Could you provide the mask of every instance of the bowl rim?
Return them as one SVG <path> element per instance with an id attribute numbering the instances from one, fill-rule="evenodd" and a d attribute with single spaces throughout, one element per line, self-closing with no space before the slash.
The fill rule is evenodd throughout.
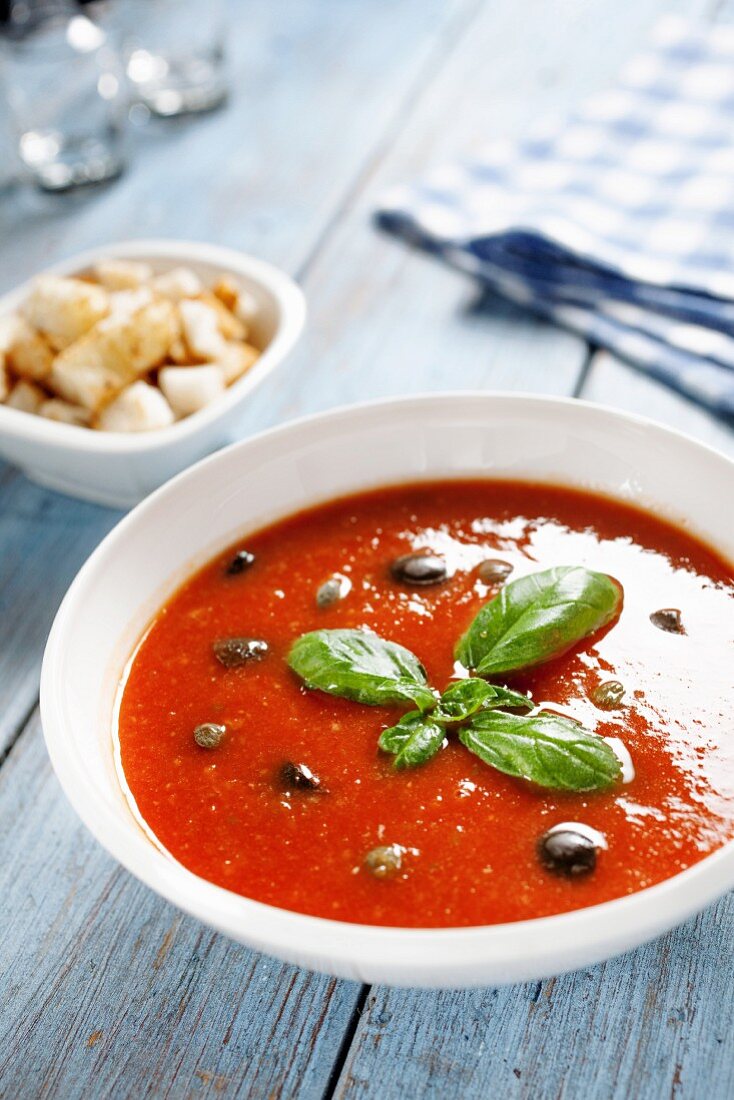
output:
<path id="1" fill-rule="evenodd" d="M 220 269 L 223 274 L 239 275 L 261 285 L 275 300 L 278 311 L 277 327 L 274 336 L 251 369 L 233 383 L 214 401 L 204 408 L 164 428 L 137 433 L 92 431 L 88 428 L 61 423 L 0 404 L 0 433 L 32 442 L 50 444 L 70 452 L 93 454 L 149 454 L 198 435 L 234 406 L 286 356 L 300 336 L 306 320 L 306 301 L 302 290 L 285 271 L 267 261 L 229 247 L 179 239 L 143 238 L 105 244 L 85 250 L 42 269 L 0 296 L 0 317 L 22 304 L 36 278 L 48 275 L 73 275 L 103 259 L 169 259 L 181 267 L 188 261 L 206 263 Z"/>
<path id="2" fill-rule="evenodd" d="M 734 838 L 689 868 L 653 886 L 616 899 L 564 913 L 509 923 L 467 927 L 417 928 L 366 925 L 306 915 L 238 895 L 197 876 L 166 855 L 143 832 L 130 811 L 130 822 L 119 821 L 86 777 L 83 759 L 69 738 L 58 672 L 66 633 L 73 628 L 74 613 L 90 577 L 170 491 L 205 466 L 228 463 L 231 457 L 315 423 L 327 427 L 397 406 L 406 413 L 468 400 L 495 406 L 538 406 L 576 410 L 579 416 L 598 417 L 641 427 L 672 440 L 676 445 L 708 453 L 734 473 L 734 459 L 680 431 L 643 416 L 575 398 L 495 391 L 453 391 L 444 393 L 383 398 L 314 413 L 268 429 L 210 455 L 169 480 L 124 517 L 91 554 L 72 583 L 56 615 L 45 650 L 41 678 L 40 707 L 45 740 L 54 770 L 72 807 L 101 845 L 138 879 L 175 906 L 234 939 L 288 961 L 347 978 L 413 986 L 452 987 L 486 984 L 488 972 L 493 982 L 547 976 L 613 956 L 650 939 L 696 913 L 734 886 Z M 509 978 L 496 977 L 507 970 Z"/>

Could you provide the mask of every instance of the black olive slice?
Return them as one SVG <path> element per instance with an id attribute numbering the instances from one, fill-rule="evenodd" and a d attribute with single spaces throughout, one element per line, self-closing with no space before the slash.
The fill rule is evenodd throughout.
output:
<path id="1" fill-rule="evenodd" d="M 675 608 L 664 608 L 651 613 L 650 620 L 654 626 L 665 632 L 677 634 L 685 634 L 686 630 L 683 624 L 680 610 Z"/>
<path id="2" fill-rule="evenodd" d="M 241 549 L 236 553 L 227 566 L 225 571 L 228 576 L 239 575 L 248 569 L 254 564 L 256 557 L 253 553 L 245 549 Z"/>
<path id="3" fill-rule="evenodd" d="M 203 723 L 196 727 L 193 734 L 195 743 L 202 748 L 211 749 L 218 747 L 222 741 L 226 732 L 226 726 L 214 723 Z"/>
<path id="4" fill-rule="evenodd" d="M 403 584 L 411 586 L 427 586 L 439 584 L 445 581 L 449 574 L 446 562 L 436 555 L 428 553 L 415 553 L 401 556 L 391 563 L 390 570 L 393 579 Z"/>
<path id="5" fill-rule="evenodd" d="M 313 773 L 307 765 L 301 763 L 297 764 L 288 760 L 281 767 L 278 774 L 280 782 L 285 790 L 294 790 L 325 793 L 325 789 L 319 777 Z"/>
<path id="6" fill-rule="evenodd" d="M 558 875 L 574 878 L 589 874 L 595 869 L 598 848 L 604 844 L 603 837 L 595 831 L 580 823 L 571 822 L 556 825 L 541 836 L 537 843 L 537 852 L 541 865 L 546 869 Z"/>
<path id="7" fill-rule="evenodd" d="M 213 643 L 213 652 L 218 661 L 226 668 L 234 668 L 254 660 L 259 660 L 266 656 L 269 648 L 267 642 L 261 639 L 246 637 L 235 637 L 224 639 L 220 639 Z"/>
<path id="8" fill-rule="evenodd" d="M 501 584 L 510 576 L 515 567 L 510 563 L 501 559 L 487 559 L 479 564 L 477 571 L 479 578 L 485 583 L 492 585 Z"/>

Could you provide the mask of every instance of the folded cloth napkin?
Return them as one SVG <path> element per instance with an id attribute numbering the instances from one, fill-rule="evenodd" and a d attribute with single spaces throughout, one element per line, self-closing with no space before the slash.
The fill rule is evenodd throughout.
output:
<path id="1" fill-rule="evenodd" d="M 734 25 L 704 29 L 676 17 L 665 17 L 655 29 L 650 48 L 628 64 L 615 88 L 598 95 L 565 121 L 546 124 L 521 142 L 495 142 L 483 152 L 434 171 L 423 181 L 392 189 L 384 198 L 376 220 L 384 228 L 476 276 L 498 292 L 608 348 L 719 414 L 734 415 Z"/>

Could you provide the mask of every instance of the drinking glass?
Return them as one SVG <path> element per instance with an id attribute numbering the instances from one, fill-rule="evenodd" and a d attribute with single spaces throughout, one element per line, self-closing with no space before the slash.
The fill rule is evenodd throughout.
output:
<path id="1" fill-rule="evenodd" d="M 224 60 L 224 3 L 219 0 L 124 0 L 117 17 L 123 40 L 123 54 L 134 97 L 156 116 L 169 117 L 210 110 L 220 105 L 226 97 L 227 87 Z"/>
<path id="2" fill-rule="evenodd" d="M 45 191 L 62 191 L 111 179 L 120 173 L 126 160 L 126 98 L 123 69 L 105 31 L 70 4 L 56 2 L 31 9 L 32 17 L 25 24 L 16 22 L 2 42 L 0 68 L 20 159 L 33 180 Z"/>

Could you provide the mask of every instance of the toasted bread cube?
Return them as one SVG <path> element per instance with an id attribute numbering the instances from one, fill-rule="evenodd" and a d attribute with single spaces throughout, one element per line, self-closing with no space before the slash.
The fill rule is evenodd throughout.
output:
<path id="1" fill-rule="evenodd" d="M 48 377 L 52 368 L 53 352 L 43 337 L 22 318 L 17 316 L 14 333 L 10 337 L 9 347 L 5 353 L 8 365 L 16 375 L 34 381 L 42 381 Z"/>
<path id="2" fill-rule="evenodd" d="M 109 297 L 110 311 L 109 316 L 118 318 L 124 316 L 128 317 L 153 301 L 153 294 L 149 287 L 139 287 L 139 288 L 116 291 L 111 293 Z"/>
<path id="3" fill-rule="evenodd" d="M 149 264 L 140 261 L 117 259 L 109 259 L 97 263 L 93 269 L 96 280 L 104 287 L 110 291 L 134 290 L 153 279 L 153 270 Z"/>
<path id="4" fill-rule="evenodd" d="M 0 353 L 6 353 L 18 338 L 28 327 L 26 322 L 16 313 L 0 316 Z"/>
<path id="5" fill-rule="evenodd" d="M 198 299 L 213 309 L 217 315 L 219 330 L 225 340 L 244 340 L 247 336 L 247 326 L 221 302 L 219 298 L 209 291 L 204 291 Z"/>
<path id="6" fill-rule="evenodd" d="M 85 334 L 109 312 L 108 293 L 101 287 L 79 279 L 50 276 L 42 276 L 36 280 L 32 290 L 21 311 L 30 324 L 44 334 L 54 350 L 62 350 Z"/>
<path id="7" fill-rule="evenodd" d="M 135 432 L 165 428 L 174 423 L 174 413 L 160 390 L 144 381 L 137 381 L 125 389 L 108 405 L 103 409 L 97 418 L 96 427 L 101 430 L 117 432 Z"/>
<path id="8" fill-rule="evenodd" d="M 79 406 L 72 405 L 59 399 L 54 398 L 43 401 L 38 410 L 40 416 L 62 423 L 83 427 L 89 426 L 91 418 L 89 411 Z"/>
<path id="9" fill-rule="evenodd" d="M 178 304 L 185 340 L 192 355 L 197 359 L 207 361 L 215 361 L 223 355 L 226 347 L 226 342 L 219 328 L 217 311 L 198 299 L 184 299 Z"/>
<path id="10" fill-rule="evenodd" d="M 227 347 L 225 356 L 218 360 L 216 365 L 220 370 L 226 386 L 230 385 L 244 374 L 255 362 L 259 357 L 260 351 L 252 345 L 245 343 L 230 343 Z"/>
<path id="11" fill-rule="evenodd" d="M 177 332 L 174 307 L 166 300 L 157 300 L 127 316 L 112 315 L 101 322 L 89 333 L 55 358 L 50 379 L 52 388 L 63 398 L 93 411 L 98 409 L 128 385 L 163 361 Z"/>
<path id="12" fill-rule="evenodd" d="M 257 300 L 253 294 L 249 291 L 242 289 L 239 294 L 236 306 L 233 311 L 235 314 L 248 328 L 257 316 L 260 310 Z"/>
<path id="13" fill-rule="evenodd" d="M 158 382 L 171 407 L 178 418 L 184 417 L 202 409 L 222 394 L 225 388 L 223 376 L 219 367 L 215 365 L 204 365 L 187 367 L 164 367 L 159 373 Z"/>
<path id="14" fill-rule="evenodd" d="M 174 363 L 180 365 L 191 365 L 192 356 L 186 343 L 182 336 L 177 336 L 172 342 L 169 348 L 168 355 L 168 359 Z"/>
<path id="15" fill-rule="evenodd" d="M 219 279 L 212 288 L 212 292 L 226 308 L 240 321 L 247 327 L 253 321 L 259 311 L 257 301 L 252 293 L 242 288 L 234 279 L 225 276 Z"/>
<path id="16" fill-rule="evenodd" d="M 202 283 L 198 276 L 190 269 L 179 267 L 155 277 L 152 281 L 151 286 L 156 293 L 175 302 L 188 298 L 196 298 L 202 291 Z"/>
<path id="17" fill-rule="evenodd" d="M 46 397 L 45 392 L 38 386 L 31 382 L 19 379 L 12 388 L 6 400 L 6 405 L 19 411 L 37 414 Z"/>
<path id="18" fill-rule="evenodd" d="M 0 403 L 4 402 L 8 396 L 10 391 L 10 379 L 5 360 L 4 354 L 0 352 Z"/>
<path id="19" fill-rule="evenodd" d="M 241 291 L 239 284 L 232 278 L 225 276 L 219 279 L 212 287 L 212 292 L 226 308 L 231 312 L 235 311 Z"/>

